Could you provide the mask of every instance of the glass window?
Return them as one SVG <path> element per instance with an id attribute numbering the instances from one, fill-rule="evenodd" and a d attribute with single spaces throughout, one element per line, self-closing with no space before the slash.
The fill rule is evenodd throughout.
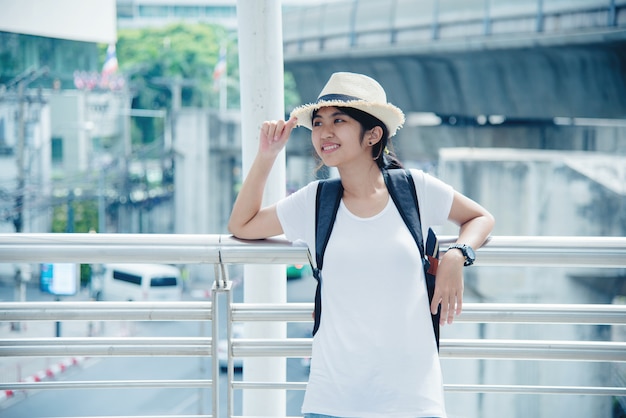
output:
<path id="1" fill-rule="evenodd" d="M 205 12 L 206 16 L 213 17 L 236 17 L 236 7 L 222 6 L 206 6 Z"/>
<path id="2" fill-rule="evenodd" d="M 141 277 L 136 275 L 126 273 L 118 271 L 114 271 L 113 274 L 113 279 L 118 280 L 134 284 L 140 285 L 141 283 Z"/>
<path id="3" fill-rule="evenodd" d="M 198 6 L 174 6 L 174 15 L 177 17 L 185 17 L 194 18 L 199 16 L 200 14 L 200 7 Z"/>
<path id="4" fill-rule="evenodd" d="M 151 287 L 158 287 L 175 286 L 177 285 L 177 281 L 176 277 L 155 277 L 151 279 Z"/>
<path id="5" fill-rule="evenodd" d="M 51 159 L 53 164 L 57 164 L 61 165 L 63 162 L 63 139 L 59 137 L 52 137 L 51 140 Z"/>
<path id="6" fill-rule="evenodd" d="M 139 16 L 144 17 L 168 17 L 168 6 L 155 6 L 139 5 Z"/>

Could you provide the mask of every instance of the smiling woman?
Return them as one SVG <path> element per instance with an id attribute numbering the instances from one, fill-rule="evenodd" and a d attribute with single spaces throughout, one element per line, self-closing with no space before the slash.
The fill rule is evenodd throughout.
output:
<path id="1" fill-rule="evenodd" d="M 326 416 L 351 416 L 446 417 L 442 379 L 431 314 L 441 313 L 441 322 L 450 323 L 461 313 L 465 254 L 461 249 L 449 251 L 441 258 L 431 305 L 427 289 L 420 251 L 389 193 L 385 179 L 393 169 L 402 167 L 390 148 L 390 139 L 404 123 L 404 112 L 387 101 L 385 92 L 378 82 L 368 76 L 344 72 L 333 74 L 316 102 L 296 108 L 288 121 L 265 121 L 260 131 L 258 152 L 239 193 L 231 214 L 229 229 L 238 238 L 257 239 L 283 234 L 292 242 L 305 241 L 311 254 L 317 254 L 317 207 L 330 204 L 318 190 L 319 182 L 313 182 L 271 206 L 262 207 L 263 193 L 273 165 L 297 125 L 310 129 L 313 146 L 325 165 L 336 167 L 340 177 L 340 198 L 325 252 L 315 259 L 314 276 L 317 280 L 312 360 L 302 413 Z M 406 170 L 412 179 L 416 198 L 409 205 L 418 212 L 423 230 L 450 221 L 460 226 L 459 240 L 460 248 L 480 247 L 493 228 L 493 219 L 487 210 L 439 180 L 418 170 Z M 393 269 L 393 286 L 380 286 L 381 281 L 390 276 L 390 265 Z"/>

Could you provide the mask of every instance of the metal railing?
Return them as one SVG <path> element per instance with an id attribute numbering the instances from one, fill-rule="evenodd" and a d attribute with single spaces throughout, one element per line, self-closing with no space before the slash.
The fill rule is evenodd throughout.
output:
<path id="1" fill-rule="evenodd" d="M 622 26 L 625 3 L 621 0 L 590 0 L 574 2 L 570 0 L 532 0 L 524 1 L 514 0 L 497 2 L 482 0 L 436 0 L 419 2 L 398 0 L 390 1 L 388 7 L 380 7 L 380 2 L 373 0 L 358 0 L 296 8 L 286 11 L 284 17 L 284 46 L 286 55 L 296 56 L 303 53 L 353 50 L 360 48 L 387 48 L 391 46 L 401 46 L 414 47 L 422 43 L 431 48 L 434 41 L 497 36 L 531 36 L 540 34 L 555 35 L 567 33 L 590 33 L 614 30 Z"/>
<path id="2" fill-rule="evenodd" d="M 233 364 L 236 357 L 307 357 L 311 355 L 311 338 L 259 339 L 231 339 L 233 322 L 264 321 L 311 322 L 312 303 L 259 304 L 233 303 L 227 264 L 291 264 L 307 262 L 307 250 L 279 238 L 252 242 L 241 241 L 225 235 L 93 234 L 0 234 L 0 262 L 40 263 L 45 262 L 95 263 L 118 262 L 151 262 L 189 264 L 213 264 L 215 275 L 211 302 L 0 302 L 0 321 L 71 321 L 76 320 L 167 321 L 212 321 L 212 337 L 101 338 L 97 337 L 69 338 L 4 339 L 0 343 L 0 356 L 23 357 L 78 356 L 110 357 L 123 356 L 175 356 L 212 357 L 212 379 L 178 380 L 141 380 L 6 382 L 0 384 L 0 390 L 13 390 L 99 388 L 204 388 L 212 391 L 212 416 L 221 417 L 218 392 L 220 371 L 216 340 L 220 333 L 217 316 L 219 304 L 226 303 L 228 368 L 227 377 L 227 416 L 232 416 L 233 391 L 262 389 L 303 390 L 307 385 L 302 382 L 268 382 L 234 381 Z M 477 266 L 561 266 L 607 268 L 626 268 L 626 237 L 492 237 L 480 251 Z M 561 360 L 626 363 L 626 341 L 555 341 L 531 340 L 441 339 L 441 358 Z M 500 304 L 468 303 L 458 321 L 480 323 L 525 323 L 626 325 L 626 305 Z M 446 384 L 445 390 L 451 392 L 511 393 L 520 394 L 577 394 L 626 397 L 625 387 Z M 442 251 L 454 237 L 441 237 Z"/>

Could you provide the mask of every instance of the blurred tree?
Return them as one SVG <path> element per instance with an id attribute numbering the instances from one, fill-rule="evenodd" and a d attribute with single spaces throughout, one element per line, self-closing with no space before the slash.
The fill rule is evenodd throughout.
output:
<path id="1" fill-rule="evenodd" d="M 133 97 L 132 107 L 137 109 L 168 110 L 172 108 L 172 87 L 176 82 L 181 84 L 181 105 L 196 107 L 217 107 L 219 102 L 219 93 L 213 87 L 213 71 L 218 60 L 221 45 L 226 43 L 227 53 L 228 80 L 238 80 L 238 57 L 236 40 L 224 27 L 207 24 L 191 24 L 179 23 L 169 26 L 119 30 L 116 48 L 120 71 L 126 78 Z M 138 125 L 141 136 L 137 141 L 143 144 L 150 143 L 162 135 L 162 122 L 151 118 L 134 118 L 133 122 Z M 239 106 L 238 82 L 227 82 L 229 107 L 235 108 Z M 106 55 L 106 45 L 100 45 L 102 58 Z"/>
<path id="2" fill-rule="evenodd" d="M 71 199 L 66 203 L 53 206 L 52 233 L 58 233 L 67 232 L 86 233 L 92 230 L 97 230 L 98 224 L 98 210 L 97 201 L 92 198 L 87 199 Z M 70 209 L 74 212 L 71 215 L 68 213 Z M 67 223 L 73 221 L 73 223 L 70 227 Z"/>
<path id="3" fill-rule="evenodd" d="M 297 90 L 295 80 L 291 73 L 287 72 L 284 77 L 284 81 L 285 87 L 284 86 L 285 105 L 285 109 L 288 114 L 296 107 L 302 104 L 300 97 Z"/>
<path id="4" fill-rule="evenodd" d="M 116 49 L 120 71 L 126 78 L 133 96 L 132 109 L 170 110 L 172 106 L 172 85 L 178 81 L 181 85 L 181 105 L 186 106 L 219 108 L 219 91 L 214 87 L 213 73 L 218 62 L 221 46 L 226 46 L 227 68 L 226 78 L 228 109 L 236 109 L 240 107 L 238 51 L 236 34 L 219 25 L 178 23 L 170 26 L 118 30 Z M 138 145 L 149 144 L 163 135 L 163 121 L 157 118 L 133 118 L 133 141 Z M 288 112 L 300 103 L 294 80 L 290 73 L 285 73 L 285 108 Z M 107 45 L 100 45 L 100 55 L 104 61 Z"/>
<path id="5" fill-rule="evenodd" d="M 67 203 L 53 207 L 52 232 L 57 233 L 69 232 L 84 233 L 97 230 L 98 222 L 98 212 L 97 201 L 92 199 L 76 200 L 70 199 Z M 87 264 L 80 264 L 80 281 L 83 286 L 89 282 L 91 275 L 91 265 Z M 70 210 L 74 211 L 72 215 L 68 214 Z M 71 226 L 67 222 L 74 222 Z"/>

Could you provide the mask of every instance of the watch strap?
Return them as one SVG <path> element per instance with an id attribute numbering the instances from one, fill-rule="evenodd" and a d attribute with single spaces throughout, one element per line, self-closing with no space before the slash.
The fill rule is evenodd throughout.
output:
<path id="1" fill-rule="evenodd" d="M 473 264 L 475 260 L 475 258 L 470 256 L 468 250 L 469 245 L 468 247 L 466 244 L 457 244 L 459 243 L 450 245 L 448 249 L 459 249 L 462 253 L 465 259 L 464 266 L 469 266 Z"/>

